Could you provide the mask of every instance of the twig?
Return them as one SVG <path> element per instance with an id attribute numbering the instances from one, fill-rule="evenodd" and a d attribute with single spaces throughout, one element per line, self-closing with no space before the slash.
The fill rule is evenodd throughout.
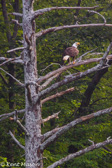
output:
<path id="1" fill-rule="evenodd" d="M 23 130 L 26 134 L 28 137 L 30 135 L 26 128 L 24 127 L 18 119 L 18 112 L 19 111 L 15 110 L 14 118 L 11 118 L 11 120 L 16 121 L 14 122 L 18 122 L 17 123 Z"/>
<path id="2" fill-rule="evenodd" d="M 11 131 L 9 131 L 9 133 L 14 141 L 15 141 L 18 146 L 25 150 L 25 148 L 15 137 Z"/>
<path id="3" fill-rule="evenodd" d="M 102 52 L 96 52 L 89 54 L 90 55 L 101 55 L 105 53 Z"/>
<path id="4" fill-rule="evenodd" d="M 22 17 L 23 15 L 23 14 L 15 12 L 11 12 L 13 13 L 8 13 L 9 16 L 10 14 L 16 16 Z"/>
<path id="5" fill-rule="evenodd" d="M 0 65 L 1 66 L 2 66 L 7 63 L 14 60 L 16 58 L 9 58 L 9 59 L 5 61 L 1 64 Z"/>
<path id="6" fill-rule="evenodd" d="M 42 104 L 45 103 L 45 102 L 50 100 L 61 96 L 70 92 L 73 92 L 75 88 L 73 87 L 71 88 L 70 88 L 64 91 L 60 92 L 59 92 L 46 98 L 41 101 Z"/>
<path id="7" fill-rule="evenodd" d="M 54 130 L 49 131 L 44 134 L 43 135 L 43 141 L 54 134 L 62 128 L 64 127 L 62 126 L 63 127 L 59 127 L 52 129 Z"/>
<path id="8" fill-rule="evenodd" d="M 16 23 L 17 25 L 22 26 L 22 23 L 19 23 L 18 20 L 12 19 L 12 22 Z"/>
<path id="9" fill-rule="evenodd" d="M 92 143 L 93 146 L 95 144 L 94 141 L 93 141 L 89 139 L 87 140 Z"/>
<path id="10" fill-rule="evenodd" d="M 22 50 L 26 48 L 24 47 L 17 47 L 19 48 L 15 48 L 7 51 L 7 53 L 14 52 L 18 50 Z"/>
<path id="11" fill-rule="evenodd" d="M 4 70 L 5 69 L 0 68 L 0 70 L 1 70 L 11 77 L 17 82 L 18 82 L 20 86 L 24 87 L 24 84 L 22 83 L 9 73 Z"/>
<path id="12" fill-rule="evenodd" d="M 96 48 L 94 49 L 93 49 L 85 53 L 78 58 L 76 59 L 78 60 L 75 60 L 80 62 L 84 56 L 91 52 L 95 51 L 96 50 L 98 49 Z"/>
<path id="13" fill-rule="evenodd" d="M 98 12 L 92 10 L 88 10 L 88 12 L 97 14 L 103 18 L 104 22 L 104 24 L 106 24 L 106 20 L 105 17 Z"/>
<path id="14" fill-rule="evenodd" d="M 62 67 L 61 64 L 57 63 L 52 63 L 45 68 L 41 70 L 42 73 L 51 66 L 54 65 L 60 65 L 58 66 Z"/>
<path id="15" fill-rule="evenodd" d="M 10 62 L 13 63 L 19 63 L 23 64 L 24 63 L 22 59 L 21 58 L 21 57 L 12 58 L 8 58 L 0 57 L 3 59 L 0 59 L 0 61 L 4 61 L 4 62 L 0 64 L 0 66 L 6 65 L 5 64 Z"/>
<path id="16" fill-rule="evenodd" d="M 52 115 L 47 117 L 48 118 L 42 119 L 42 123 L 44 123 L 54 118 L 60 118 L 58 116 L 61 111 L 58 112 Z"/>
<path id="17" fill-rule="evenodd" d="M 53 80 L 54 79 L 60 75 L 62 73 L 57 73 L 57 74 L 53 76 L 50 78 L 39 87 L 39 91 L 40 91 L 46 87 L 47 85 L 48 87 L 48 83 L 49 85 Z"/>

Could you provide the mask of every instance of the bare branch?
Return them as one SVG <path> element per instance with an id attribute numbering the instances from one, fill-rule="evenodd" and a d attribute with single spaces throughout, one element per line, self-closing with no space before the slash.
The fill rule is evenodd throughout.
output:
<path id="1" fill-rule="evenodd" d="M 0 65 L 1 66 L 5 65 L 7 63 L 14 60 L 16 58 L 10 58 L 8 59 L 1 64 Z"/>
<path id="2" fill-rule="evenodd" d="M 64 29 L 74 28 L 87 27 L 100 27 L 104 26 L 108 27 L 112 27 L 112 24 L 111 24 L 98 23 L 94 24 L 82 24 L 68 25 L 64 25 L 62 26 L 49 28 L 41 31 L 35 34 L 35 35 L 37 38 L 48 33 L 54 32 L 57 31 Z"/>
<path id="3" fill-rule="evenodd" d="M 15 119 L 11 117 L 10 119 L 11 121 L 16 121 L 16 122 L 23 130 L 26 134 L 28 137 L 30 135 L 28 131 L 27 130 L 18 119 L 15 120 Z"/>
<path id="4" fill-rule="evenodd" d="M 44 96 L 50 92 L 58 88 L 59 87 L 71 82 L 82 78 L 92 73 L 105 68 L 109 67 L 110 66 L 105 66 L 103 67 L 99 64 L 94 67 L 87 70 L 83 72 L 81 72 L 75 73 L 64 77 L 66 78 L 64 79 L 63 80 L 51 85 L 50 87 L 45 89 L 46 90 L 42 90 L 37 98 L 36 102 L 37 102 L 39 98 Z"/>
<path id="5" fill-rule="evenodd" d="M 84 65 L 95 62 L 99 62 L 102 58 L 103 57 L 99 58 L 95 58 L 84 60 L 83 60 L 80 62 L 76 62 L 75 64 L 71 64 L 66 66 L 64 66 L 58 69 L 48 73 L 48 74 L 42 77 L 38 78 L 37 82 L 40 83 L 45 80 L 58 73 L 61 72 L 61 73 L 67 70 L 68 69 L 82 65 Z M 109 55 L 109 59 L 112 59 L 112 55 Z"/>
<path id="6" fill-rule="evenodd" d="M 9 59 L 5 57 L 0 57 L 0 61 L 4 61 Z"/>
<path id="7" fill-rule="evenodd" d="M 18 20 L 12 19 L 12 22 L 16 23 L 17 25 L 22 26 L 22 23 L 19 23 Z"/>
<path id="8" fill-rule="evenodd" d="M 104 16 L 97 12 L 92 10 L 88 10 L 88 12 L 97 14 L 103 18 L 104 22 L 104 24 L 106 24 L 106 20 Z"/>
<path id="9" fill-rule="evenodd" d="M 56 10 L 69 9 L 76 9 L 81 10 L 94 9 L 98 7 L 99 6 L 95 6 L 93 7 L 55 7 L 40 9 L 38 10 L 33 13 L 32 19 L 34 19 L 40 15 L 42 15 L 46 12 L 53 11 L 51 10 Z"/>
<path id="10" fill-rule="evenodd" d="M 7 53 L 14 52 L 18 50 L 22 50 L 26 48 L 24 47 L 17 47 L 19 48 L 15 48 L 7 51 Z"/>
<path id="11" fill-rule="evenodd" d="M 0 65 L 1 66 L 5 64 L 10 62 L 13 63 L 17 63 L 24 64 L 23 60 L 21 59 L 21 55 L 20 57 L 12 58 L 10 58 L 0 57 L 0 61 L 5 61 L 1 64 Z"/>
<path id="12" fill-rule="evenodd" d="M 14 141 L 15 141 L 18 146 L 25 150 L 25 147 L 22 145 L 21 144 L 15 137 L 11 131 L 9 131 L 9 133 Z"/>
<path id="13" fill-rule="evenodd" d="M 45 103 L 45 102 L 55 98 L 60 97 L 65 94 L 70 93 L 68 92 L 73 92 L 75 88 L 73 87 L 71 88 L 70 88 L 64 91 L 60 92 L 57 93 L 46 98 L 41 101 L 42 104 Z"/>
<path id="14" fill-rule="evenodd" d="M 54 118 L 60 118 L 58 116 L 60 112 L 60 111 L 52 115 L 47 117 L 48 118 L 42 119 L 42 123 L 44 123 Z"/>
<path id="15" fill-rule="evenodd" d="M 58 77 L 61 73 L 57 73 L 57 74 L 48 79 L 48 80 L 39 87 L 39 91 L 40 91 L 50 84 L 54 79 Z"/>
<path id="16" fill-rule="evenodd" d="M 91 119 L 102 115 L 107 114 L 111 112 L 112 112 L 112 107 L 102 110 L 99 111 L 94 113 L 88 114 L 90 115 L 83 116 L 69 123 L 62 128 L 49 138 L 41 144 L 40 148 L 42 152 L 50 143 L 52 143 L 53 142 L 64 133 L 69 130 L 69 129 L 74 127 L 76 125 L 80 123 Z"/>
<path id="17" fill-rule="evenodd" d="M 16 16 L 22 17 L 24 15 L 22 13 L 12 12 L 13 13 L 8 13 L 9 16 L 10 14 Z"/>
<path id="18" fill-rule="evenodd" d="M 77 59 L 76 61 L 81 61 L 84 56 L 91 52 L 95 51 L 97 48 L 94 49 L 89 51 L 85 53 L 78 58 Z"/>
<path id="19" fill-rule="evenodd" d="M 91 55 L 89 56 L 94 55 L 103 55 L 105 53 L 101 52 L 95 52 L 88 55 Z"/>
<path id="20" fill-rule="evenodd" d="M 4 70 L 5 69 L 0 68 L 0 70 L 1 70 L 11 77 L 17 82 L 18 82 L 20 86 L 24 87 L 24 84 L 22 83 L 9 73 Z"/>
<path id="21" fill-rule="evenodd" d="M 95 149 L 99 149 L 97 148 L 103 147 L 108 144 L 111 144 L 112 143 L 112 139 L 108 139 L 104 141 L 99 143 L 93 144 L 90 146 L 75 153 L 69 155 L 57 161 L 51 165 L 46 168 L 54 168 L 61 165 L 66 162 L 72 159 L 80 156 L 84 154 L 90 152 L 88 151 L 93 151 Z"/>
<path id="22" fill-rule="evenodd" d="M 42 73 L 51 66 L 54 65 L 60 65 L 58 66 L 63 67 L 58 63 L 52 63 L 45 68 L 41 70 Z"/>
<path id="23" fill-rule="evenodd" d="M 4 120 L 15 114 L 15 111 L 14 111 L 10 113 L 7 113 L 0 115 L 0 121 Z M 20 114 L 25 112 L 25 109 L 21 109 L 23 110 L 18 110 L 18 114 L 19 112 Z"/>

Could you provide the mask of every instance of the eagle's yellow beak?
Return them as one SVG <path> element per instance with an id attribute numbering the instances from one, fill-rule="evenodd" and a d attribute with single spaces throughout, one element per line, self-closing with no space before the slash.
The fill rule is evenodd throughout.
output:
<path id="1" fill-rule="evenodd" d="M 80 45 L 79 41 L 78 43 L 77 41 L 77 45 Z"/>

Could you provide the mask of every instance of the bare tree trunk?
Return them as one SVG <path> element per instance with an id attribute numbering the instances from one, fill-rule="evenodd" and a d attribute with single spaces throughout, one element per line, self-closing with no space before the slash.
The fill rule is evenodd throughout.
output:
<path id="1" fill-rule="evenodd" d="M 35 103 L 35 97 L 38 93 L 38 89 L 36 85 L 31 84 L 26 84 L 32 81 L 36 81 L 34 80 L 37 79 L 37 66 L 36 51 L 36 47 L 35 28 L 35 21 L 32 22 L 31 18 L 32 10 L 33 10 L 32 3 L 34 3 L 30 0 L 23 0 L 23 29 L 24 47 L 26 48 L 24 51 L 24 74 L 25 85 L 27 85 L 26 89 L 25 90 L 26 108 L 25 121 L 26 129 L 28 130 L 29 134 L 29 136 L 26 136 L 25 141 L 25 148 L 26 164 L 26 168 L 32 167 L 33 168 L 42 168 L 42 155 L 40 151 L 39 150 L 39 146 L 41 142 L 41 110 L 40 99 L 39 101 Z"/>

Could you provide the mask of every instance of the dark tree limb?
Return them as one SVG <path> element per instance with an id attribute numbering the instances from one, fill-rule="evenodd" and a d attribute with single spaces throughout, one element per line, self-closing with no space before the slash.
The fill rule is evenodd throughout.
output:
<path id="1" fill-rule="evenodd" d="M 47 146 L 53 142 L 63 134 L 72 128 L 76 125 L 83 122 L 99 116 L 110 113 L 112 112 L 112 107 L 102 110 L 98 111 L 94 113 L 88 114 L 90 115 L 83 116 L 71 122 L 64 126 L 62 126 L 64 127 L 60 129 L 50 137 L 46 140 L 40 145 L 40 150 L 43 151 Z"/>
<path id="2" fill-rule="evenodd" d="M 0 72 L 0 76 L 5 85 L 8 85 L 8 82 L 7 81 L 1 73 Z"/>
<path id="3" fill-rule="evenodd" d="M 1 0 L 2 10 L 3 15 L 5 24 L 6 26 L 6 32 L 8 41 L 10 41 L 11 37 L 11 33 L 9 27 L 10 29 L 10 24 L 9 23 L 7 11 L 6 6 L 6 0 Z"/>
<path id="4" fill-rule="evenodd" d="M 95 89 L 97 84 L 98 84 L 100 80 L 107 71 L 108 73 L 108 68 L 104 68 L 106 69 L 103 69 L 99 71 L 97 71 L 92 80 L 89 84 L 87 89 L 86 90 L 84 94 L 84 98 L 82 100 L 80 108 L 78 109 L 80 113 L 78 114 L 80 115 L 85 113 L 86 111 L 87 113 L 87 108 L 90 102 L 91 98 L 92 95 Z"/>
<path id="5" fill-rule="evenodd" d="M 86 109 L 88 106 L 90 102 L 91 97 L 95 89 L 97 84 L 98 84 L 100 80 L 103 76 L 108 70 L 108 66 L 107 68 L 101 70 L 97 72 L 96 73 L 92 80 L 88 86 L 88 87 L 85 92 L 84 95 L 84 97 L 81 103 L 81 105 L 79 109 L 80 114 L 84 114 L 84 111 L 85 113 L 87 109 Z M 112 47 L 112 42 L 111 42 L 107 49 L 107 50 L 104 54 L 100 62 L 101 66 L 105 65 L 107 60 L 107 58 L 106 60 L 107 56 L 109 53 Z M 111 59 L 110 62 L 108 59 L 108 64 L 111 64 L 112 63 Z"/>
<path id="6" fill-rule="evenodd" d="M 15 21 L 14 29 L 12 37 L 14 39 L 17 37 L 18 27 L 17 21 L 16 23 Z M 13 10 L 14 8 L 15 12 L 19 12 L 19 0 L 15 0 Z M 14 16 L 16 17 L 14 18 L 18 20 L 19 19 L 18 16 Z"/>

